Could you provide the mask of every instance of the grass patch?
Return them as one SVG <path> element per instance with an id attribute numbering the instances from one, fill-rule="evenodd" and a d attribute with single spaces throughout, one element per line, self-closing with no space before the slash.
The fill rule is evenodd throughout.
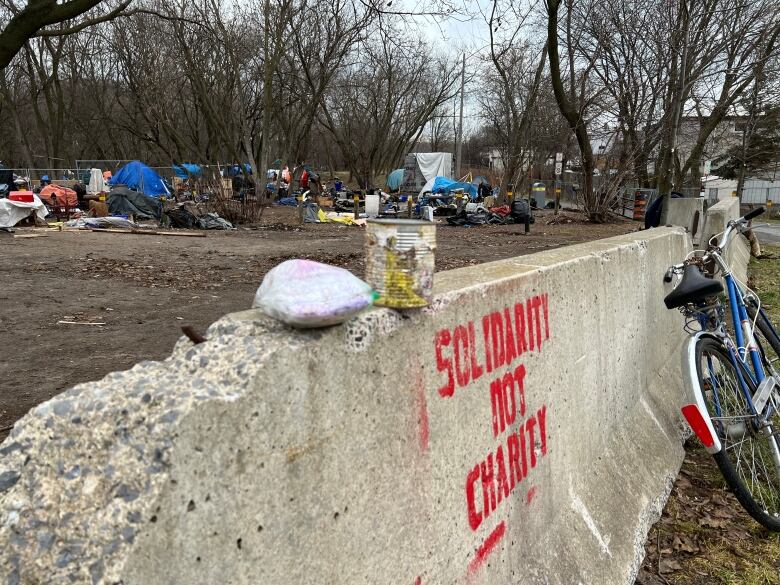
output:
<path id="1" fill-rule="evenodd" d="M 761 259 L 751 258 L 749 269 L 751 286 L 758 294 L 765 309 L 776 328 L 780 322 L 780 247 L 762 244 L 762 255 Z"/>

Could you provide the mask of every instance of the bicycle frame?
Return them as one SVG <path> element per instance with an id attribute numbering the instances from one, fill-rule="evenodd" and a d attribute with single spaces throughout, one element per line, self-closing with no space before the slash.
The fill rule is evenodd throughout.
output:
<path id="1" fill-rule="evenodd" d="M 756 342 L 753 334 L 752 327 L 744 300 L 744 292 L 729 271 L 724 273 L 724 279 L 726 283 L 737 345 L 737 348 L 746 348 L 745 356 L 739 356 L 743 363 L 747 365 L 748 354 L 753 367 L 753 371 L 747 368 L 749 374 L 755 373 L 753 381 L 756 385 L 760 384 L 766 376 Z"/>
<path id="2" fill-rule="evenodd" d="M 718 253 L 711 256 L 720 267 L 725 283 L 736 341 L 736 345 L 720 324 L 722 330 L 717 332 L 724 342 L 736 371 L 740 387 L 752 415 L 757 415 L 753 402 L 753 396 L 743 374 L 746 373 L 752 383 L 756 387 L 766 378 L 757 344 L 754 337 L 745 302 L 745 293 L 733 276 L 728 266 Z M 699 320 L 702 330 L 706 330 L 707 320 L 703 315 Z M 716 410 L 721 411 L 716 391 L 715 396 Z M 711 369 L 713 364 L 708 364 Z"/>

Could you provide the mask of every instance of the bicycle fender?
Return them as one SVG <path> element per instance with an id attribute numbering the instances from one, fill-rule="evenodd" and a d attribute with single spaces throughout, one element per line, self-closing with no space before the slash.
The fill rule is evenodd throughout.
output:
<path id="1" fill-rule="evenodd" d="M 690 389 L 690 397 L 694 400 L 681 408 L 682 413 L 691 428 L 710 454 L 716 454 L 722 450 L 722 445 L 712 423 L 706 405 L 702 388 L 699 382 L 697 369 L 696 350 L 697 343 L 704 337 L 709 337 L 720 340 L 721 339 L 709 332 L 698 332 L 687 341 L 682 353 L 682 369 L 685 386 Z"/>

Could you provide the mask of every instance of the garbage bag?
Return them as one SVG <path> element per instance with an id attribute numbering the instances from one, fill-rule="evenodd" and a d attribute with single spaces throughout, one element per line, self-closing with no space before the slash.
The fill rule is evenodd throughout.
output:
<path id="1" fill-rule="evenodd" d="M 287 324 L 302 328 L 311 328 L 328 326 L 344 322 L 373 303 L 374 293 L 369 285 L 344 269 L 302 259 L 294 259 L 283 262 L 267 273 L 256 293 L 253 307 L 262 309 L 266 314 Z"/>
<path id="2" fill-rule="evenodd" d="M 191 229 L 197 226 L 198 217 L 182 206 L 165 211 L 165 215 L 169 218 L 171 227 L 176 228 L 180 228 Z"/>
<path id="3" fill-rule="evenodd" d="M 490 213 L 488 216 L 487 223 L 493 225 L 505 225 L 514 223 L 512 217 L 508 215 L 503 215 L 495 213 Z"/>
<path id="4" fill-rule="evenodd" d="M 196 223 L 199 228 L 209 230 L 209 229 L 224 230 L 230 230 L 235 229 L 232 224 L 215 213 L 208 213 L 197 219 Z"/>

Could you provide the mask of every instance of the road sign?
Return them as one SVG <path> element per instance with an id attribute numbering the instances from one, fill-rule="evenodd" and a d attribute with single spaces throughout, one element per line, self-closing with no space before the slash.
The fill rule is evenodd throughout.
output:
<path id="1" fill-rule="evenodd" d="M 556 162 L 555 167 L 555 173 L 556 175 L 560 175 L 562 172 L 562 162 L 558 161 L 560 162 Z"/>
<path id="2" fill-rule="evenodd" d="M 563 153 L 559 152 L 557 154 L 556 152 L 556 157 L 555 161 L 559 163 L 563 161 Z"/>

